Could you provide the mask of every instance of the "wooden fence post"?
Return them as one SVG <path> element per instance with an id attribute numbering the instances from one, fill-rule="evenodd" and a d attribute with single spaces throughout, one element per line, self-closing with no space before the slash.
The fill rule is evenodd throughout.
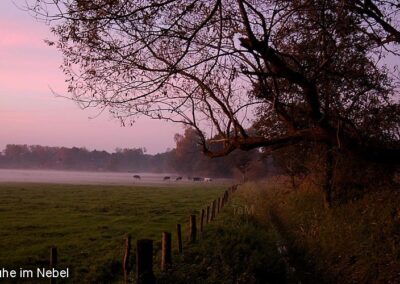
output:
<path id="1" fill-rule="evenodd" d="M 202 209 L 201 212 L 200 228 L 200 232 L 203 232 L 204 223 L 205 211 L 206 210 Z"/>
<path id="2" fill-rule="evenodd" d="M 130 261 L 131 245 L 131 237 L 130 235 L 126 235 L 125 240 L 125 248 L 123 262 L 124 284 L 129 282 L 130 262 L 129 259 Z"/>
<path id="3" fill-rule="evenodd" d="M 53 246 L 50 250 L 50 268 L 56 268 L 57 266 L 58 256 L 57 247 Z M 50 283 L 52 284 L 56 283 L 56 279 L 52 277 L 50 279 Z"/>
<path id="4" fill-rule="evenodd" d="M 170 267 L 172 263 L 171 244 L 171 233 L 167 232 L 163 232 L 162 235 L 162 245 L 161 264 L 161 271 L 165 271 Z"/>
<path id="5" fill-rule="evenodd" d="M 142 239 L 137 241 L 136 264 L 136 279 L 138 284 L 155 284 L 155 278 L 153 272 L 153 240 L 147 239 Z"/>
<path id="6" fill-rule="evenodd" d="M 219 214 L 220 213 L 221 205 L 221 199 L 222 198 L 218 197 L 217 204 L 217 213 Z"/>
<path id="7" fill-rule="evenodd" d="M 196 235 L 197 231 L 196 224 L 196 215 L 190 215 L 189 224 L 189 241 L 190 243 L 194 243 L 196 240 Z"/>
<path id="8" fill-rule="evenodd" d="M 210 223 L 211 216 L 210 215 L 210 207 L 208 204 L 207 209 L 206 220 L 207 224 Z"/>
<path id="9" fill-rule="evenodd" d="M 211 214 L 211 221 L 213 221 L 215 217 L 216 207 L 216 203 L 215 199 L 212 203 Z"/>
<path id="10" fill-rule="evenodd" d="M 181 224 L 177 224 L 176 229 L 177 227 L 177 238 L 178 250 L 179 254 L 182 254 L 183 250 L 182 243 L 182 237 Z"/>

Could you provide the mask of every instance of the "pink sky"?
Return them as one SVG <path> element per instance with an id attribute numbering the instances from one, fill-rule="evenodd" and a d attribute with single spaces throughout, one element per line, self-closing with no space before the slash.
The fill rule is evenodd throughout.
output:
<path id="1" fill-rule="evenodd" d="M 106 112 L 94 119 L 89 118 L 96 115 L 96 110 L 82 110 L 72 102 L 61 98 L 55 98 L 51 91 L 50 87 L 60 93 L 65 93 L 65 87 L 63 75 L 59 68 L 62 60 L 60 55 L 56 49 L 46 45 L 43 40 L 52 37 L 48 26 L 35 20 L 25 12 L 18 9 L 11 0 L 0 0 L 0 147 L 0 151 L 8 144 L 37 144 L 50 146 L 85 147 L 89 149 L 95 149 L 112 151 L 116 148 L 146 147 L 149 153 L 163 152 L 168 148 L 174 147 L 173 135 L 178 132 L 182 132 L 182 126 L 161 121 L 152 121 L 145 119 L 138 120 L 133 127 L 123 127 Z"/>

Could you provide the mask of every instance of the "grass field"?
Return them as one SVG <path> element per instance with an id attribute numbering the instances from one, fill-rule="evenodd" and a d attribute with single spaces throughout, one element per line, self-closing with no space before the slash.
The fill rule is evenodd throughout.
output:
<path id="1" fill-rule="evenodd" d="M 121 279 L 121 263 L 123 252 L 123 238 L 125 234 L 130 233 L 133 241 L 140 238 L 150 238 L 155 240 L 155 250 L 160 246 L 161 231 L 174 231 L 177 223 L 186 224 L 189 214 L 208 203 L 221 193 L 226 187 L 198 185 L 171 187 L 95 186 L 32 184 L 0 184 L 0 266 L 13 269 L 24 268 L 47 267 L 50 247 L 54 245 L 58 247 L 59 255 L 59 267 L 70 267 L 72 281 L 79 282 L 109 282 Z"/>
<path id="2" fill-rule="evenodd" d="M 241 283 L 298 283 L 298 279 L 305 283 L 400 283 L 399 218 L 400 194 L 389 189 L 369 193 L 357 200 L 329 209 L 325 209 L 321 192 L 307 185 L 297 190 L 289 190 L 285 183 L 271 181 L 267 183 L 242 185 L 213 223 L 207 225 L 196 244 L 184 245 L 184 255 L 173 254 L 173 268 L 167 273 L 158 273 L 161 231 L 170 231 L 173 235 L 173 250 L 175 250 L 175 227 L 177 223 L 183 224 L 183 235 L 186 236 L 188 217 L 222 194 L 227 186 L 214 186 L 198 185 L 171 187 L 47 185 L 43 184 L 0 184 L 0 267 L 17 269 L 22 268 L 48 267 L 50 246 L 57 245 L 59 252 L 59 268 L 69 267 L 72 274 L 67 283 L 120 283 L 122 279 L 122 260 L 125 234 L 131 234 L 133 241 L 140 238 L 150 238 L 154 240 L 154 268 L 159 283 Z M 287 245 L 288 252 L 284 259 L 279 248 L 283 244 Z M 248 212 L 244 208 L 255 208 Z M 39 283 L 48 283 L 47 279 Z"/>

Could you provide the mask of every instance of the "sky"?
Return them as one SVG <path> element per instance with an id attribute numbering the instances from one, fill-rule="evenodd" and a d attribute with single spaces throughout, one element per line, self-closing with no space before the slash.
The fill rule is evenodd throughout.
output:
<path id="1" fill-rule="evenodd" d="M 48 26 L 43 23 L 37 21 L 27 13 L 17 8 L 12 0 L 0 0 L 0 152 L 8 144 L 21 144 L 51 146 L 84 147 L 90 150 L 100 150 L 113 151 L 117 148 L 130 148 L 145 147 L 150 154 L 163 152 L 168 148 L 174 148 L 174 134 L 183 132 L 182 127 L 176 124 L 146 119 L 140 119 L 131 127 L 123 127 L 106 112 L 94 118 L 98 114 L 98 110 L 82 110 L 72 101 L 54 96 L 52 89 L 61 94 L 66 94 L 66 86 L 63 74 L 59 67 L 62 61 L 61 55 L 54 47 L 50 47 L 45 44 L 44 39 L 53 39 Z"/>

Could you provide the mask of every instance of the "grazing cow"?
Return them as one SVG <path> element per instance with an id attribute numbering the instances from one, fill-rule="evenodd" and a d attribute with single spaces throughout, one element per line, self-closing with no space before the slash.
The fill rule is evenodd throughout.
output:
<path id="1" fill-rule="evenodd" d="M 183 180 L 182 179 L 181 175 L 180 177 L 177 177 L 176 180 L 177 181 Z"/>
<path id="2" fill-rule="evenodd" d="M 141 179 L 140 175 L 135 175 L 132 177 L 136 180 L 141 180 Z"/>
<path id="3" fill-rule="evenodd" d="M 163 179 L 164 181 L 169 180 L 172 178 L 169 176 L 165 176 Z"/>
<path id="4" fill-rule="evenodd" d="M 212 180 L 212 178 L 204 178 L 204 181 L 207 182 L 211 182 Z"/>
<path id="5" fill-rule="evenodd" d="M 193 181 L 202 181 L 205 180 L 201 177 L 193 177 Z"/>

